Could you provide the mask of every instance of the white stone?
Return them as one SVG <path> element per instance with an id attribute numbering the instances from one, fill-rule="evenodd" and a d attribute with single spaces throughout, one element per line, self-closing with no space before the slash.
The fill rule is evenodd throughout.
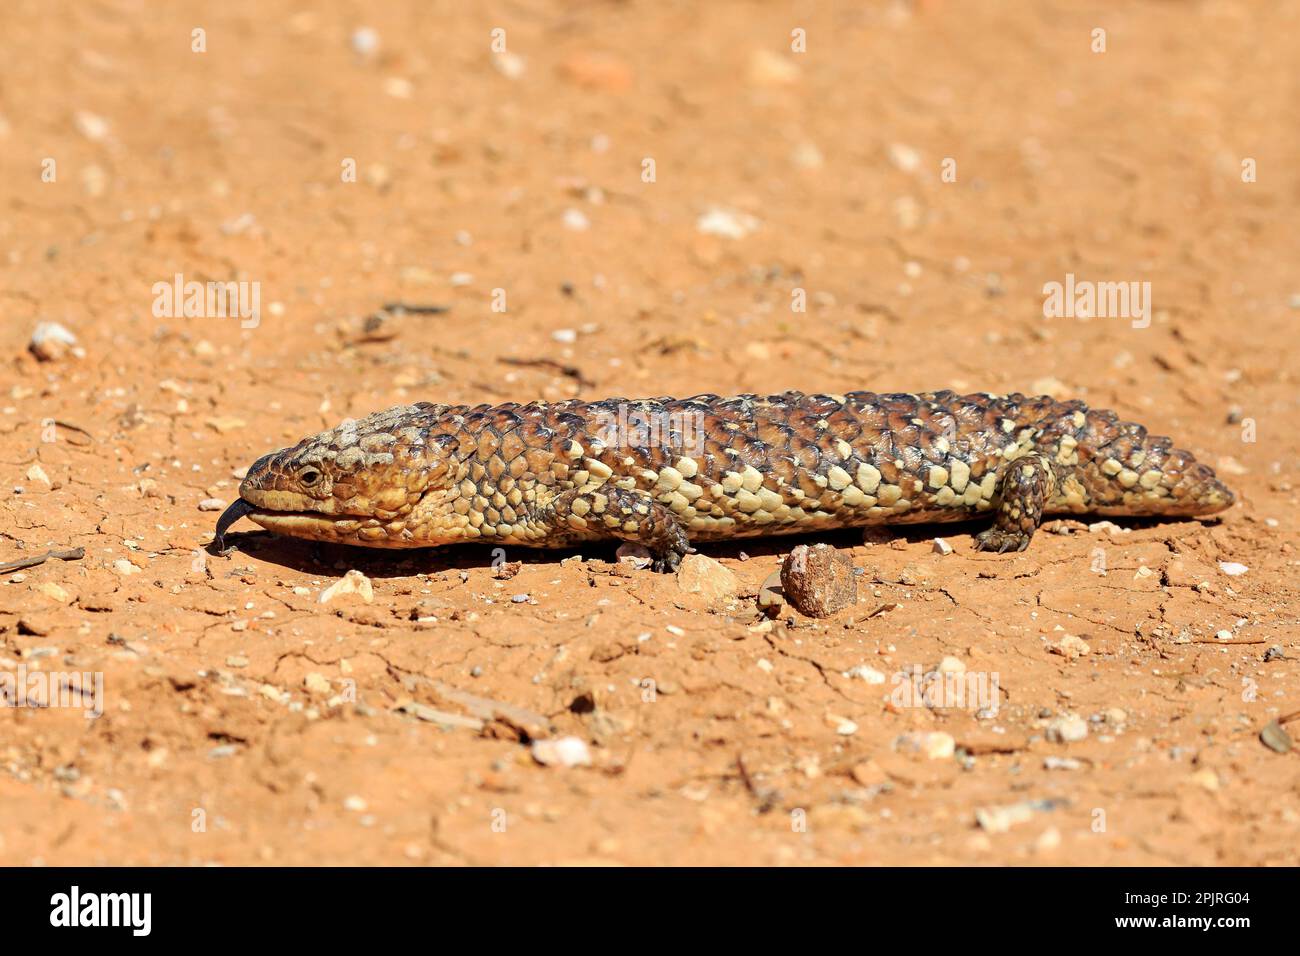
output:
<path id="1" fill-rule="evenodd" d="M 1086 738 L 1088 734 L 1088 725 L 1082 718 L 1072 715 L 1065 715 L 1052 721 L 1047 725 L 1046 734 L 1049 741 L 1061 743 L 1077 742 Z"/>
<path id="2" fill-rule="evenodd" d="M 350 38 L 351 48 L 359 55 L 365 57 L 371 56 L 377 52 L 380 45 L 379 33 L 372 28 L 363 26 L 353 31 Z"/>
<path id="3" fill-rule="evenodd" d="M 358 570 L 352 569 L 342 578 L 322 591 L 319 598 L 319 603 L 328 603 L 336 597 L 351 594 L 358 594 L 366 604 L 373 602 L 373 589 L 370 580 Z"/>
<path id="4" fill-rule="evenodd" d="M 42 322 L 37 325 L 32 334 L 29 347 L 38 358 L 45 361 L 57 361 L 70 351 L 75 355 L 83 354 L 77 347 L 78 340 L 74 334 L 58 322 Z"/>
<path id="5" fill-rule="evenodd" d="M 757 230 L 761 223 L 757 218 L 737 210 L 715 207 L 698 218 L 696 225 L 697 231 L 703 234 L 732 239 L 742 239 Z"/>
<path id="6" fill-rule="evenodd" d="M 531 748 L 531 754 L 538 763 L 547 766 L 573 767 L 578 766 L 590 766 L 592 762 L 590 753 L 586 743 L 575 735 L 534 741 Z"/>
<path id="7" fill-rule="evenodd" d="M 886 680 L 886 675 L 878 670 L 865 665 L 859 665 L 845 672 L 844 676 L 851 678 L 859 678 L 870 684 L 875 685 L 884 684 Z"/>

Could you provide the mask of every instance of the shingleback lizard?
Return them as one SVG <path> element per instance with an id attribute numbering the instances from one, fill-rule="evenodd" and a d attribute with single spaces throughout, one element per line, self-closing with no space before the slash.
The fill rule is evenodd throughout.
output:
<path id="1" fill-rule="evenodd" d="M 976 536 L 979 551 L 1023 550 L 1046 514 L 1200 516 L 1222 511 L 1234 503 L 1234 494 L 1189 453 L 1110 412 L 1044 396 L 935 393 L 922 394 L 801 394 L 721 396 L 465 406 L 422 402 L 388 409 L 344 424 L 255 461 L 216 527 L 216 546 L 222 549 L 226 530 L 243 516 L 272 531 L 308 539 L 382 548 L 419 548 L 467 541 L 535 547 L 565 547 L 602 538 L 641 543 L 651 551 L 656 571 L 674 570 L 692 543 L 880 524 L 956 521 L 990 515 L 993 524 Z"/>

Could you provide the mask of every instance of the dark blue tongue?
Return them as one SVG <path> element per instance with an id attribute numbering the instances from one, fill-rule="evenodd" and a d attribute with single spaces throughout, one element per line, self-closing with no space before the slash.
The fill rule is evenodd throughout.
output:
<path id="1" fill-rule="evenodd" d="M 239 497 L 219 517 L 216 527 L 214 539 L 214 543 L 218 551 L 225 550 L 224 536 L 228 529 L 240 519 L 255 509 L 254 505 Z"/>

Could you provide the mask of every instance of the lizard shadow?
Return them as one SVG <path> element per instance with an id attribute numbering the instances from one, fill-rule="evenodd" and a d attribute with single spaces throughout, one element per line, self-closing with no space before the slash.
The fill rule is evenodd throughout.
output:
<path id="1" fill-rule="evenodd" d="M 260 531 L 228 533 L 226 551 L 218 551 L 212 543 L 205 548 L 210 555 L 234 560 L 238 553 L 306 574 L 333 575 L 354 568 L 373 578 L 396 578 L 451 571 L 490 568 L 505 562 L 520 562 L 526 565 L 554 565 L 577 555 L 586 560 L 616 561 L 617 541 L 587 543 L 585 547 L 538 549 L 492 544 L 460 543 L 448 546 L 417 549 L 380 549 L 304 540 Z M 864 528 L 824 529 L 814 532 L 698 543 L 693 550 L 712 558 L 744 561 L 749 558 L 783 556 L 800 544 L 826 543 L 838 548 L 849 548 L 862 544 Z M 932 541 L 937 537 L 954 538 L 970 537 L 989 525 L 986 521 L 877 526 L 880 545 L 897 539 L 910 545 Z M 1136 516 L 1123 519 L 1123 529 L 1137 531 L 1168 524 L 1184 525 L 1196 519 Z M 1214 526 L 1217 516 L 1200 521 Z M 1077 532 L 1070 537 L 1089 538 L 1087 534 Z M 969 545 L 961 550 L 974 552 Z"/>
<path id="2" fill-rule="evenodd" d="M 850 548 L 864 543 L 864 532 L 870 531 L 879 536 L 869 544 L 879 547 L 898 540 L 908 545 L 929 543 L 941 537 L 961 551 L 998 557 L 996 552 L 977 552 L 974 547 L 975 537 L 983 530 L 992 526 L 992 522 L 981 515 L 969 520 L 841 528 L 756 538 L 703 543 L 695 549 L 712 557 L 737 559 L 788 554 L 798 544 L 826 543 L 839 548 Z M 1110 521 L 1124 533 L 1166 528 L 1172 533 L 1179 529 L 1217 526 L 1223 522 L 1223 516 L 1140 516 L 1104 517 L 1083 515 L 1070 517 L 1087 522 Z M 1104 543 L 1124 540 L 1077 530 L 1062 534 L 1039 529 L 1034 539 L 1063 537 Z M 1048 517 L 1047 523 L 1068 516 Z"/>
<path id="3" fill-rule="evenodd" d="M 398 578 L 451 571 L 493 567 L 505 562 L 521 562 L 528 565 L 556 564 L 564 558 L 583 553 L 577 549 L 531 549 L 488 544 L 461 543 L 444 547 L 404 549 L 383 549 L 311 541 L 260 531 L 227 533 L 225 551 L 220 551 L 211 543 L 206 549 L 208 555 L 236 560 L 240 554 L 310 575 L 335 576 L 354 568 L 371 578 Z M 608 559 L 613 561 L 616 542 L 608 547 Z M 598 557 L 588 551 L 584 557 Z"/>
<path id="4" fill-rule="evenodd" d="M 259 531 L 228 533 L 224 552 L 211 543 L 206 549 L 209 555 L 235 562 L 240 554 L 306 574 L 333 575 L 354 568 L 373 578 L 396 578 L 450 571 L 490 568 L 503 563 L 521 562 L 525 565 L 557 565 L 563 560 L 580 555 L 584 560 L 615 561 L 619 541 L 591 542 L 582 547 L 539 549 L 488 544 L 459 543 L 455 545 L 416 549 L 381 549 L 306 540 Z M 862 529 L 827 529 L 820 532 L 700 543 L 693 550 L 710 557 L 744 561 L 748 558 L 785 555 L 799 544 L 827 543 L 842 549 L 862 544 Z M 918 528 L 892 528 L 888 538 L 902 538 L 912 544 L 935 536 Z"/>

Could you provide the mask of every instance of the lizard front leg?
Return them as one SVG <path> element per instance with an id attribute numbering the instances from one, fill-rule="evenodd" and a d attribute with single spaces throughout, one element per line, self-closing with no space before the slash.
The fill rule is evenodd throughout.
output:
<path id="1" fill-rule="evenodd" d="M 593 490 L 584 488 L 571 490 L 558 495 L 547 507 L 544 519 L 558 539 L 568 535 L 589 539 L 607 538 L 641 544 L 651 552 L 654 571 L 674 572 L 690 548 L 688 536 L 674 514 L 645 491 L 604 485 Z"/>
<path id="2" fill-rule="evenodd" d="M 976 549 L 982 551 L 1022 551 L 1026 549 L 1035 531 L 1041 523 L 1046 502 L 1050 499 L 1055 480 L 1054 472 L 1047 458 L 1040 453 L 1030 453 L 1010 463 L 997 488 L 998 511 L 994 526 L 976 535 Z"/>

